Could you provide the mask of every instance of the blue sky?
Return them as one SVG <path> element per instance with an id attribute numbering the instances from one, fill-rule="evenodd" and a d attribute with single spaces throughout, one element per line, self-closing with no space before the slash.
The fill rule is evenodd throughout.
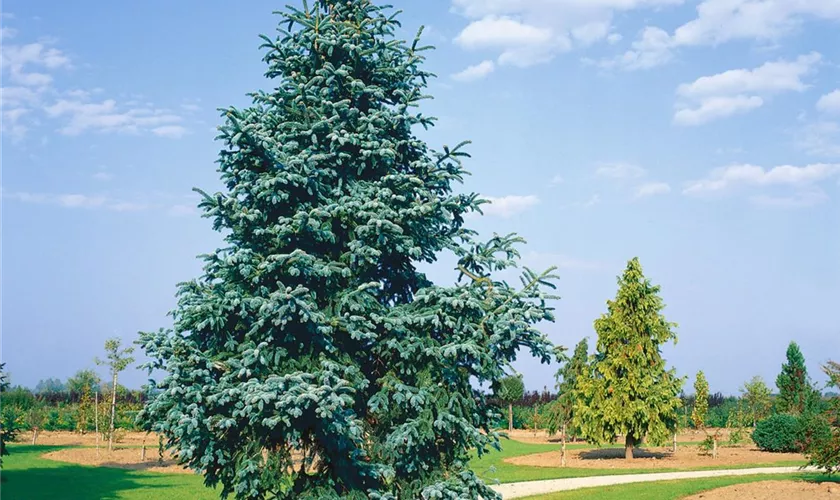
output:
<path id="1" fill-rule="evenodd" d="M 667 360 L 685 376 L 704 369 L 713 391 L 732 393 L 754 374 L 773 384 L 789 340 L 800 343 L 813 378 L 823 382 L 818 365 L 840 357 L 840 327 L 835 317 L 840 291 L 840 4 L 836 0 L 435 0 L 392 2 L 403 11 L 404 39 L 426 24 L 426 40 L 437 47 L 427 64 L 436 73 L 424 111 L 441 119 L 437 128 L 422 135 L 435 147 L 472 139 L 466 187 L 493 199 L 486 215 L 469 221 L 484 234 L 518 232 L 528 240 L 523 259 L 530 267 L 560 266 L 558 321 L 544 328 L 554 342 L 572 347 L 584 335 L 594 344 L 593 320 L 603 312 L 627 259 L 638 255 L 649 278 L 661 285 L 668 319 L 678 323 L 679 344 L 665 349 Z M 197 255 L 217 248 L 221 239 L 197 213 L 192 188 L 219 189 L 214 161 L 221 145 L 214 141 L 219 107 L 247 105 L 246 93 L 267 86 L 257 34 L 273 32 L 283 1 L 36 2 L 5 0 L 2 21 L 2 355 L 15 383 L 32 386 L 45 377 L 63 378 L 92 365 L 106 338 L 117 335 L 133 342 L 137 332 L 169 325 L 176 283 L 199 275 Z M 517 363 L 529 388 L 553 387 L 553 368 L 526 358 Z M 439 281 L 450 279 L 451 262 L 445 259 L 429 271 Z M 145 374 L 131 367 L 122 380 L 137 388 Z"/>

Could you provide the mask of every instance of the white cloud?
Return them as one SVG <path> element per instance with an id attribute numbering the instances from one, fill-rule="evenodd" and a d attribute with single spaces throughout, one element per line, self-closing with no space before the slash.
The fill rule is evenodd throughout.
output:
<path id="1" fill-rule="evenodd" d="M 635 165 L 624 163 L 603 163 L 596 170 L 596 176 L 614 179 L 628 179 L 641 177 L 645 175 L 645 169 Z"/>
<path id="2" fill-rule="evenodd" d="M 23 45 L 3 44 L 0 63 L 4 72 L 8 72 L 10 81 L 19 85 L 41 87 L 49 85 L 52 80 L 52 76 L 46 73 L 38 72 L 29 72 L 29 67 L 35 67 L 54 70 L 60 68 L 67 68 L 71 66 L 69 58 L 61 50 L 54 48 L 48 48 L 44 42 Z"/>
<path id="3" fill-rule="evenodd" d="M 820 111 L 828 113 L 840 113 L 840 89 L 838 89 L 825 95 L 821 96 L 816 105 L 816 108 Z"/>
<path id="4" fill-rule="evenodd" d="M 9 39 L 14 37 L 17 35 L 17 31 L 15 29 L 7 27 L 0 27 L 0 40 L 5 39 Z"/>
<path id="5" fill-rule="evenodd" d="M 701 125 L 715 120 L 747 112 L 762 106 L 764 102 L 760 97 L 754 96 L 736 96 L 732 97 L 715 97 L 704 99 L 697 108 L 692 108 L 685 107 L 676 111 L 674 117 L 674 123 L 678 125 L 689 126 Z"/>
<path id="6" fill-rule="evenodd" d="M 168 124 L 176 123 L 181 121 L 181 117 L 163 109 L 141 108 L 120 109 L 115 100 L 109 99 L 98 103 L 79 100 L 70 100 L 62 99 L 44 109 L 49 117 L 67 117 L 68 123 L 58 130 L 65 135 L 78 135 L 87 131 L 137 133 L 145 131 L 151 131 L 157 135 L 173 136 L 183 134 L 183 130 L 175 131 L 162 126 Z M 158 128 L 158 132 L 153 131 Z"/>
<path id="7" fill-rule="evenodd" d="M 840 21 L 840 3 L 836 0 L 704 0 L 698 4 L 696 18 L 680 26 L 671 34 L 657 27 L 648 27 L 640 35 L 630 50 L 615 58 L 596 63 L 603 67 L 620 67 L 627 70 L 646 69 L 666 63 L 672 59 L 672 52 L 681 47 L 714 46 L 736 40 L 747 40 L 773 44 L 783 37 L 800 29 L 806 20 L 813 19 Z"/>
<path id="8" fill-rule="evenodd" d="M 596 205 L 600 203 L 601 199 L 599 195 L 598 194 L 594 194 L 593 196 L 589 198 L 586 202 L 580 203 L 579 205 L 585 208 L 588 208 Z"/>
<path id="9" fill-rule="evenodd" d="M 467 26 L 455 39 L 455 43 L 466 49 L 505 48 L 512 46 L 539 45 L 548 43 L 552 38 L 551 30 L 528 25 L 507 17 L 488 16 Z"/>
<path id="10" fill-rule="evenodd" d="M 635 196 L 639 198 L 669 193 L 671 191 L 671 187 L 667 183 L 661 182 L 652 182 L 641 185 L 637 188 Z"/>
<path id="11" fill-rule="evenodd" d="M 584 47 L 603 41 L 613 44 L 621 40 L 621 35 L 613 32 L 612 20 L 615 13 L 680 4 L 685 0 L 453 0 L 453 10 L 471 20 L 454 41 L 464 49 L 496 49 L 499 53 L 498 63 L 525 67 L 550 61 L 555 55 L 580 47 Z"/>
<path id="12" fill-rule="evenodd" d="M 829 121 L 816 121 L 807 124 L 797 132 L 796 142 L 799 147 L 808 153 L 813 155 L 832 158 L 836 157 L 840 158 L 840 123 Z"/>
<path id="13" fill-rule="evenodd" d="M 690 182 L 683 192 L 687 194 L 701 194 L 721 191 L 740 186 L 784 186 L 802 189 L 806 189 L 824 180 L 840 174 L 840 164 L 817 163 L 799 167 L 790 165 L 783 165 L 767 170 L 759 166 L 748 164 L 733 165 L 713 170 L 707 178 Z"/>
<path id="14" fill-rule="evenodd" d="M 478 64 L 470 66 L 458 73 L 451 75 L 453 79 L 458 81 L 467 82 L 475 81 L 484 78 L 495 70 L 495 64 L 489 59 Z"/>
<path id="15" fill-rule="evenodd" d="M 153 134 L 160 137 L 177 138 L 183 137 L 187 133 L 187 129 L 185 127 L 178 125 L 166 125 L 164 126 L 156 127 L 150 130 Z"/>
<path id="16" fill-rule="evenodd" d="M 533 195 L 510 195 L 501 197 L 484 196 L 482 197 L 490 202 L 481 206 L 482 213 L 487 216 L 496 216 L 504 218 L 508 218 L 518 214 L 524 212 L 538 204 L 540 201 L 538 197 Z"/>
<path id="17" fill-rule="evenodd" d="M 779 93 L 792 91 L 801 92 L 807 89 L 808 85 L 802 81 L 803 77 L 812 72 L 815 66 L 821 59 L 820 54 L 814 52 L 809 54 L 800 56 L 794 61 L 780 60 L 768 62 L 754 69 L 736 69 L 713 75 L 701 77 L 693 82 L 681 84 L 676 91 L 679 99 L 674 117 L 674 123 L 687 126 L 699 125 L 718 119 L 748 112 L 763 106 L 767 98 Z"/>
<path id="18" fill-rule="evenodd" d="M 802 81 L 802 77 L 810 73 L 822 58 L 819 53 L 813 52 L 806 55 L 799 56 L 795 61 L 779 60 L 766 63 L 752 70 L 744 69 L 729 70 L 715 75 L 701 77 L 689 84 L 683 84 L 678 87 L 677 92 L 680 96 L 697 99 L 712 96 L 750 94 L 767 94 L 788 91 L 804 91 L 809 87 Z"/>
<path id="19" fill-rule="evenodd" d="M 593 64 L 604 69 L 609 69 L 617 67 L 626 70 L 636 70 L 652 68 L 663 64 L 671 60 L 673 56 L 671 39 L 667 32 L 657 27 L 646 27 L 641 32 L 638 38 L 631 44 L 631 48 L 621 55 L 596 61 L 584 58 L 584 62 Z"/>
<path id="20" fill-rule="evenodd" d="M 191 103 L 184 103 L 179 106 L 184 110 L 190 112 L 196 112 L 201 110 L 201 108 L 199 105 Z"/>
<path id="21" fill-rule="evenodd" d="M 562 176 L 558 174 L 553 177 L 550 181 L 550 185 L 553 186 L 559 185 L 565 181 L 563 177 Z"/>

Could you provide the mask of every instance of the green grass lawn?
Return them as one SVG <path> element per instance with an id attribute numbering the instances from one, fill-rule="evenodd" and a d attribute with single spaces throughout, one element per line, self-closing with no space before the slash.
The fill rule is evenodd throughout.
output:
<path id="1" fill-rule="evenodd" d="M 162 498 L 185 499 L 218 499 L 217 492 L 204 487 L 201 476 L 185 474 L 165 474 L 104 467 L 84 466 L 41 458 L 41 454 L 67 447 L 56 446 L 12 444 L 10 448 L 10 455 L 4 457 L 0 490 L 3 499 L 60 499 L 64 500 L 89 499 L 132 499 L 141 500 Z M 472 462 L 473 468 L 480 477 L 492 485 L 496 479 L 503 483 L 520 481 L 621 474 L 667 472 L 674 469 L 580 469 L 518 466 L 502 462 L 505 458 L 543 452 L 558 451 L 558 462 L 560 445 L 554 444 L 537 444 L 508 440 L 503 440 L 503 452 L 494 452 Z M 802 461 L 771 464 L 756 464 L 743 467 L 774 465 L 803 465 Z M 589 448 L 584 444 L 572 444 L 567 449 Z M 645 492 L 652 486 L 652 482 L 645 485 Z M 654 498 L 678 498 L 674 497 L 649 497 Z"/>
<path id="2" fill-rule="evenodd" d="M 599 500 L 676 500 L 691 495 L 710 490 L 735 484 L 772 480 L 794 480 L 815 481 L 819 482 L 828 481 L 840 482 L 840 478 L 829 479 L 828 476 L 810 473 L 805 474 L 773 475 L 760 475 L 677 480 L 620 485 L 604 487 L 589 488 L 528 497 L 522 500 L 589 500 L 595 498 Z"/>
<path id="3" fill-rule="evenodd" d="M 502 443 L 502 452 L 494 451 L 480 458 L 476 458 L 471 462 L 472 468 L 480 478 L 489 484 L 494 484 L 496 479 L 501 483 L 564 478 L 668 472 L 674 472 L 687 469 L 664 468 L 650 469 L 603 469 L 519 466 L 503 462 L 507 458 L 537 453 L 556 451 L 557 455 L 556 459 L 558 464 L 560 459 L 559 451 L 561 446 L 557 444 L 544 444 L 526 443 L 504 439 Z M 744 468 L 763 467 L 801 466 L 807 463 L 802 460 L 780 461 L 781 462 L 748 464 L 737 466 L 714 466 L 710 458 L 710 466 L 694 468 L 690 470 L 739 469 Z M 584 444 L 567 445 L 567 450 L 592 448 L 592 446 Z M 678 443 L 678 445 L 695 444 L 697 443 Z"/>
<path id="4" fill-rule="evenodd" d="M 115 468 L 84 466 L 44 459 L 40 455 L 63 448 L 58 446 L 10 445 L 10 455 L 3 457 L 2 480 L 0 484 L 0 494 L 4 500 L 23 500 L 58 499 L 67 500 L 116 499 L 149 500 L 165 498 L 177 499 L 216 500 L 220 497 L 215 491 L 204 487 L 201 476 L 185 474 L 165 474 L 125 470 Z"/>

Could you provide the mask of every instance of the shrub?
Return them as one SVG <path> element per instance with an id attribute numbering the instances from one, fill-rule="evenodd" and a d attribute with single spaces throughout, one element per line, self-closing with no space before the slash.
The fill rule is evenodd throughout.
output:
<path id="1" fill-rule="evenodd" d="M 795 452 L 802 451 L 802 445 L 804 441 L 804 435 L 802 427 L 802 422 L 795 416 L 784 414 L 777 414 L 759 422 L 752 434 L 752 438 L 760 450 L 774 452 Z"/>
<path id="2" fill-rule="evenodd" d="M 821 447 L 832 439 L 832 430 L 826 416 L 821 414 L 809 414 L 807 413 L 799 418 L 801 428 L 801 432 L 799 444 L 799 450 L 807 452 L 815 447 Z"/>

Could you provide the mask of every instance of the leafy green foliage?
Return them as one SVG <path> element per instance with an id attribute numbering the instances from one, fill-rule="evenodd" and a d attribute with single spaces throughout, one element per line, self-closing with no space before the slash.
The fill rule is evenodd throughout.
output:
<path id="1" fill-rule="evenodd" d="M 575 434 L 578 429 L 568 428 L 573 421 L 575 403 L 577 399 L 576 387 L 578 379 L 585 376 L 588 368 L 588 339 L 584 338 L 577 344 L 570 360 L 562 365 L 556 374 L 558 397 L 548 405 L 546 423 L 549 435 L 553 435 L 565 428 L 567 433 Z"/>
<path id="2" fill-rule="evenodd" d="M 5 370 L 5 363 L 0 363 L 0 400 L 2 400 L 2 412 L 0 412 L 0 466 L 2 466 L 2 457 L 8 454 L 7 444 L 15 439 L 18 432 L 18 415 L 9 410 L 9 408 L 5 403 L 5 395 L 10 385 L 8 374 Z"/>
<path id="3" fill-rule="evenodd" d="M 523 379 L 521 375 L 514 375 L 512 376 L 506 376 L 499 380 L 497 389 L 496 390 L 496 397 L 500 400 L 506 403 L 511 403 L 523 397 L 525 390 Z"/>
<path id="4" fill-rule="evenodd" d="M 782 365 L 782 369 L 776 380 L 776 384 L 779 390 L 776 406 L 779 413 L 789 413 L 797 416 L 808 411 L 813 411 L 820 399 L 818 391 L 812 386 L 808 375 L 804 357 L 799 347 L 795 342 L 791 342 L 787 348 L 786 357 L 786 362 Z"/>
<path id="5" fill-rule="evenodd" d="M 752 434 L 752 439 L 761 450 L 773 452 L 795 452 L 802 451 L 801 446 L 803 434 L 800 420 L 795 416 L 787 414 L 775 414 L 762 421 L 758 422 Z"/>
<path id="6" fill-rule="evenodd" d="M 691 418 L 695 428 L 701 429 L 705 428 L 705 421 L 707 416 L 709 404 L 708 402 L 709 394 L 709 386 L 702 371 L 698 371 L 694 385 L 695 393 L 695 404 L 691 414 Z"/>
<path id="7" fill-rule="evenodd" d="M 751 421 L 753 426 L 759 421 L 767 417 L 770 413 L 772 409 L 771 390 L 760 376 L 755 376 L 749 381 L 744 383 L 740 390 L 745 404 L 748 417 Z"/>
<path id="8" fill-rule="evenodd" d="M 667 321 L 661 313 L 664 303 L 658 295 L 660 288 L 651 284 L 644 276 L 638 258 L 629 261 L 623 275 L 619 277 L 617 297 L 607 302 L 608 312 L 594 322 L 598 337 L 595 354 L 588 370 L 577 380 L 577 397 L 574 408 L 576 425 L 586 439 L 597 444 L 608 442 L 618 434 L 626 435 L 626 444 L 631 446 L 647 436 L 654 442 L 665 443 L 677 425 L 677 410 L 681 403 L 678 397 L 683 380 L 677 377 L 674 369 L 666 370 L 660 347 L 664 343 L 678 339 L 673 329 L 676 325 Z"/>
<path id="9" fill-rule="evenodd" d="M 80 395 L 86 393 L 94 393 L 100 390 L 101 380 L 99 376 L 93 370 L 87 369 L 80 370 L 66 381 L 66 389 L 71 393 L 79 394 Z"/>
<path id="10" fill-rule="evenodd" d="M 435 152 L 415 136 L 412 128 L 432 126 L 435 120 L 416 111 L 430 74 L 421 68 L 424 47 L 395 40 L 396 16 L 366 0 L 322 0 L 282 13 L 278 38 L 263 37 L 271 90 L 254 92 L 250 108 L 226 108 L 219 138 L 225 143 L 218 162 L 226 193 L 204 194 L 200 207 L 225 236 L 226 246 L 206 256 L 203 276 L 179 286 L 173 331 L 141 333 L 140 343 L 151 360 L 145 367 L 165 373 L 150 386 L 156 392 L 138 417 L 146 429 L 161 432 L 184 463 L 201 473 L 208 485 L 221 485 L 221 495 L 242 498 L 499 498 L 467 468 L 472 451 L 499 445 L 498 435 L 489 428 L 499 414 L 473 384 L 494 386 L 523 347 L 543 362 L 552 360 L 552 346 L 534 325 L 554 318 L 548 303 L 554 275 L 524 269 L 519 290 L 493 276 L 518 264 L 520 237 L 496 235 L 486 242 L 476 242 L 474 232 L 464 227 L 464 217 L 484 203 L 474 194 L 453 194 L 453 186 L 467 174 L 461 164 L 464 143 Z M 460 275 L 454 287 L 433 285 L 415 266 L 434 261 L 443 250 L 456 254 Z"/>
<path id="11" fill-rule="evenodd" d="M 831 402 L 829 409 L 825 412 L 824 419 L 828 430 L 824 433 L 813 433 L 807 451 L 809 464 L 821 469 L 829 475 L 840 471 L 840 397 L 835 397 Z M 840 363 L 830 361 L 822 368 L 829 378 L 829 385 L 840 389 Z"/>
<path id="12" fill-rule="evenodd" d="M 62 383 L 60 379 L 56 378 L 49 378 L 44 380 L 40 380 L 37 384 L 35 388 L 35 393 L 40 395 L 60 393 L 66 390 L 65 384 Z"/>

